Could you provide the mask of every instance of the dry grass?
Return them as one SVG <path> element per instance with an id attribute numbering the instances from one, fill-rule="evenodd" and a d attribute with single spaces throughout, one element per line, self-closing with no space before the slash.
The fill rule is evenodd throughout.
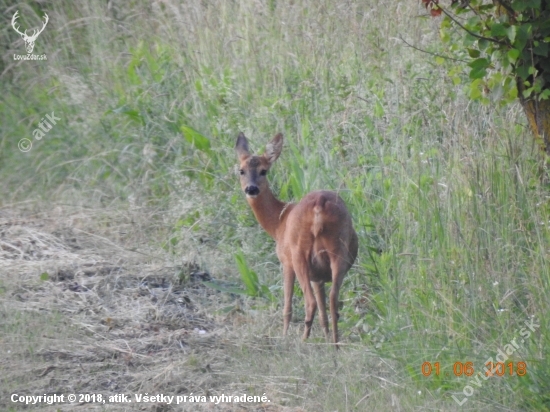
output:
<path id="1" fill-rule="evenodd" d="M 89 232 L 88 222 L 81 212 L 66 215 L 83 220 L 81 225 L 67 226 L 56 215 L 24 218 L 9 216 L 4 212 L 0 225 L 2 247 L 1 268 L 2 297 L 1 302 L 5 328 L 1 344 L 3 352 L 8 354 L 1 366 L 3 376 L 10 376 L 10 382 L 2 389 L 3 409 L 9 406 L 9 394 L 136 392 L 204 393 L 206 388 L 215 395 L 219 380 L 213 371 L 226 362 L 220 354 L 225 327 L 205 310 L 216 294 L 196 281 L 202 275 L 191 266 L 169 266 L 142 254 L 129 251 L 100 235 Z M 189 271 L 189 283 L 181 285 L 179 273 Z"/>
<path id="2" fill-rule="evenodd" d="M 0 363 L 0 375 L 4 376 L 0 391 L 0 408 L 6 410 L 18 406 L 9 401 L 11 394 L 36 395 L 40 394 L 99 393 L 104 395 L 137 393 L 194 395 L 265 394 L 271 402 L 263 404 L 183 404 L 178 406 L 139 404 L 138 410 L 164 411 L 173 410 L 297 411 L 323 409 L 325 400 L 308 397 L 319 390 L 317 380 L 324 381 L 329 392 L 357 353 L 366 351 L 364 347 L 343 347 L 339 360 L 330 346 L 318 343 L 302 344 L 297 337 L 302 324 L 293 326 L 295 338 L 285 341 L 280 338 L 280 312 L 255 310 L 252 301 L 206 288 L 201 281 L 216 275 L 204 272 L 195 264 L 170 262 L 158 251 L 154 253 L 149 246 L 123 236 L 117 241 L 109 239 L 105 232 L 120 234 L 125 227 L 123 214 L 111 211 L 78 210 L 65 206 L 41 213 L 31 213 L 27 210 L 2 209 L 0 223 L 0 310 L 2 315 L 0 349 L 4 355 Z M 365 392 L 357 407 L 384 388 L 399 388 L 396 372 L 388 363 L 371 354 L 366 357 Z M 64 410 L 82 409 L 82 404 L 41 406 L 42 410 Z M 136 410 L 136 406 L 111 403 L 108 410 Z M 86 410 L 103 410 L 104 406 L 85 404 Z M 396 405 L 398 400 L 391 390 L 385 394 Z M 126 242 L 137 247 L 134 251 L 127 249 Z"/>

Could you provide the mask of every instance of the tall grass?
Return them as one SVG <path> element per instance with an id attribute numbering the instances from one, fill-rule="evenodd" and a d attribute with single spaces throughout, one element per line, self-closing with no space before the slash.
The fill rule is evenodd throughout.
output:
<path id="1" fill-rule="evenodd" d="M 344 342 L 355 342 L 395 362 L 413 389 L 433 391 L 453 405 L 449 395 L 460 394 L 471 378 L 453 376 L 453 363 L 471 361 L 480 372 L 486 359 L 513 339 L 528 317 L 535 317 L 541 326 L 512 357 L 527 362 L 528 375 L 491 379 L 470 398 L 499 408 L 545 410 L 550 409 L 549 342 L 549 191 L 519 107 L 480 106 L 469 101 L 447 75 L 451 63 L 436 64 L 430 56 L 406 48 L 399 35 L 425 50 L 438 51 L 437 23 L 419 16 L 423 11 L 416 2 L 380 1 L 373 5 L 364 2 L 254 1 L 208 3 L 200 0 L 139 2 L 46 2 L 6 6 L 1 40 L 9 50 L 3 56 L 0 158 L 1 202 L 5 205 L 27 199 L 81 204 L 160 207 L 163 230 L 153 235 L 152 242 L 163 246 L 170 255 L 194 258 L 218 277 L 236 281 L 246 268 L 234 265 L 235 250 L 242 250 L 258 277 L 251 289 L 267 285 L 275 292 L 282 282 L 272 244 L 258 227 L 239 192 L 234 173 L 234 140 L 243 130 L 257 150 L 278 130 L 286 134 L 286 148 L 272 175 L 272 185 L 284 200 L 298 199 L 310 190 L 321 188 L 338 190 L 349 206 L 360 237 L 359 260 L 344 282 L 341 327 Z M 51 21 L 37 41 L 35 53 L 47 53 L 46 62 L 13 62 L 12 53 L 23 53 L 22 43 L 8 25 L 16 8 L 32 25 L 46 10 Z M 31 136 L 42 116 L 53 111 L 62 120 L 26 154 L 17 149 L 18 139 Z M 440 376 L 423 377 L 420 369 L 425 360 L 442 364 Z"/>

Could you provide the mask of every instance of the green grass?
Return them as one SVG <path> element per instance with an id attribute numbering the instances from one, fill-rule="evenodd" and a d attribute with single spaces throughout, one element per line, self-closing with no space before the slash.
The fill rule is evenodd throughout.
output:
<path id="1" fill-rule="evenodd" d="M 238 281 L 243 273 L 258 275 L 247 287 L 255 294 L 269 290 L 281 297 L 282 278 L 271 240 L 258 226 L 239 189 L 234 171 L 234 142 L 239 131 L 244 131 L 257 151 L 279 130 L 286 136 L 285 149 L 271 176 L 272 187 L 285 200 L 299 199 L 310 190 L 322 188 L 338 190 L 347 203 L 360 239 L 359 259 L 346 278 L 341 295 L 344 304 L 340 319 L 343 342 L 375 353 L 396 367 L 402 403 L 418 409 L 424 402 L 414 394 L 427 391 L 447 409 L 456 407 L 450 395 L 459 395 L 471 378 L 452 376 L 453 363 L 472 361 L 479 372 L 485 360 L 514 338 L 525 320 L 534 315 L 541 326 L 517 351 L 529 366 L 526 377 L 505 377 L 486 382 L 463 407 L 544 410 L 550 409 L 549 352 L 550 209 L 547 179 L 518 104 L 503 109 L 471 103 L 446 73 L 455 63 L 436 64 L 431 56 L 411 50 L 398 40 L 398 35 L 426 50 L 441 50 L 434 21 L 417 16 L 424 12 L 418 2 L 341 3 L 308 1 L 222 2 L 218 5 L 192 0 L 177 6 L 176 2 L 113 2 L 110 10 L 103 3 L 58 1 L 43 6 L 51 21 L 37 41 L 34 53 L 47 53 L 47 62 L 12 62 L 12 53 L 23 53 L 23 46 L 9 25 L 13 10 L 5 14 L 1 42 L 11 48 L 3 60 L 0 153 L 1 206 L 32 200 L 46 207 L 65 203 L 98 207 L 141 208 L 160 211 L 151 224 L 150 244 L 172 259 L 191 258 L 223 281 Z M 338 382 L 350 392 L 308 394 L 320 404 L 310 410 L 361 410 L 360 369 L 338 369 Z M 42 117 L 53 111 L 62 120 L 26 154 L 17 149 L 19 138 L 30 137 Z M 281 371 L 315 356 L 301 353 L 317 349 L 304 345 L 273 350 Z M 269 373 L 260 353 L 241 348 L 236 356 L 248 361 L 257 375 Z M 441 377 L 423 377 L 420 366 L 426 361 L 442 363 Z M 320 383 L 332 367 L 320 364 L 318 370 L 299 372 Z M 18 9 L 32 21 L 33 9 L 22 4 Z M 378 405 L 392 405 L 393 398 L 385 394 Z M 301 299 L 294 304 L 298 319 L 303 312 Z M 353 354 L 341 361 L 353 366 Z M 279 324 L 269 332 L 278 337 Z M 322 335 L 314 325 L 314 340 Z M 259 307 L 266 308 L 266 300 L 258 299 Z"/>

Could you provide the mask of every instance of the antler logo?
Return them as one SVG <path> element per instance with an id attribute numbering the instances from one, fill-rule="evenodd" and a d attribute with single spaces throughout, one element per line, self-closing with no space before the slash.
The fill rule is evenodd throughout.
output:
<path id="1" fill-rule="evenodd" d="M 40 30 L 34 29 L 34 33 L 30 36 L 26 34 L 26 29 L 23 33 L 19 29 L 19 25 L 16 26 L 16 21 L 18 17 L 18 12 L 17 10 L 12 19 L 12 25 L 15 31 L 20 34 L 24 41 L 27 53 L 32 53 L 35 45 L 35 42 L 38 36 L 45 28 L 49 20 L 48 14 L 44 14 L 44 20 L 43 26 Z"/>

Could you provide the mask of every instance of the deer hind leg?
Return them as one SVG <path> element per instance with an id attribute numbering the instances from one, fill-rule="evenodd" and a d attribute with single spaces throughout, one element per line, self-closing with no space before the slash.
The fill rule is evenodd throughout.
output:
<path id="1" fill-rule="evenodd" d="M 294 288 L 295 277 L 295 273 L 291 265 L 283 265 L 283 284 L 284 298 L 283 321 L 283 336 L 287 336 L 288 329 L 292 316 L 292 300 Z"/>
<path id="2" fill-rule="evenodd" d="M 335 258 L 331 260 L 332 281 L 332 285 L 330 293 L 330 309 L 333 334 L 333 341 L 336 345 L 338 341 L 338 327 L 337 323 L 339 318 L 338 307 L 338 302 L 339 292 L 345 275 L 348 270 L 348 266 L 342 258 L 335 254 Z"/>
<path id="3" fill-rule="evenodd" d="M 319 320 L 327 341 L 329 340 L 328 319 L 326 309 L 326 302 L 325 287 L 324 282 L 320 281 L 321 282 L 311 282 L 314 291 L 317 304 L 319 311 Z"/>
<path id="4" fill-rule="evenodd" d="M 313 321 L 317 307 L 316 300 L 309 280 L 310 278 L 310 269 L 307 261 L 305 257 L 302 257 L 298 254 L 293 257 L 293 263 L 294 269 L 304 295 L 305 303 L 305 330 L 302 339 L 304 340 L 308 338 L 310 334 Z"/>

